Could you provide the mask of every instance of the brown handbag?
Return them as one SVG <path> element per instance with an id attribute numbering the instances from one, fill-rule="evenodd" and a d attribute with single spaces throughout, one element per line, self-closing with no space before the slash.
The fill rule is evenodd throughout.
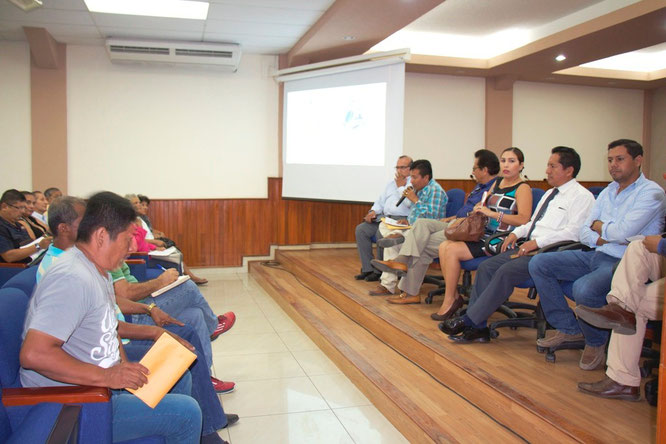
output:
<path id="1" fill-rule="evenodd" d="M 463 221 L 452 227 L 446 228 L 445 233 L 447 240 L 456 241 L 465 241 L 478 242 L 485 232 L 485 228 L 488 221 L 488 217 L 482 213 L 474 212 L 464 219 Z"/>

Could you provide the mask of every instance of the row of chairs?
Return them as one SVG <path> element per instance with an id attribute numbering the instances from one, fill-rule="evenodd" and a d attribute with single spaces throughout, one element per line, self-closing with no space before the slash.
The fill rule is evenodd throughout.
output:
<path id="1" fill-rule="evenodd" d="M 0 442 L 81 442 L 112 443 L 112 417 L 111 394 L 108 388 L 75 386 L 32 388 L 22 388 L 19 376 L 19 356 L 22 340 L 21 336 L 29 300 L 34 288 L 37 266 L 23 269 L 0 288 L 0 381 L 2 406 L 0 410 Z M 126 442 L 139 443 L 164 443 L 162 436 L 152 436 Z M 138 274 L 145 266 L 145 262 L 135 264 Z"/>

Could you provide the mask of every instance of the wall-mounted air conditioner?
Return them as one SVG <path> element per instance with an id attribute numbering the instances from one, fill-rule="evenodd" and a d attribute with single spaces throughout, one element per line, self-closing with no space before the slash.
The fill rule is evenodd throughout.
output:
<path id="1" fill-rule="evenodd" d="M 106 39 L 106 48 L 112 62 L 123 62 L 156 63 L 176 65 L 194 65 L 211 66 L 232 71 L 236 71 L 240 62 L 241 54 L 240 44 L 231 43 L 172 42 L 168 41 L 154 41 Z"/>

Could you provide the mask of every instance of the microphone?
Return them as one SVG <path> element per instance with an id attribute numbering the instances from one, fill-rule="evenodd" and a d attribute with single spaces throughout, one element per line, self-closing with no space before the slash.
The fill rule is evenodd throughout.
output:
<path id="1" fill-rule="evenodd" d="M 396 205 L 396 207 L 399 207 L 405 199 L 406 197 L 406 192 L 411 189 L 412 191 L 414 186 L 410 185 L 407 187 L 406 187 L 401 198 L 398 201 Z"/>
<path id="2" fill-rule="evenodd" d="M 532 179 L 529 179 L 529 178 L 526 174 L 522 174 L 526 181 L 530 181 Z"/>
<path id="3" fill-rule="evenodd" d="M 470 179 L 475 180 L 476 180 L 474 176 L 475 175 L 470 174 Z"/>

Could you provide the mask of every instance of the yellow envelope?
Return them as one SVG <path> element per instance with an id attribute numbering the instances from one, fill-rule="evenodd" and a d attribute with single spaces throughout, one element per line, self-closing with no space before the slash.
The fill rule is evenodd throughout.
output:
<path id="1" fill-rule="evenodd" d="M 163 333 L 139 362 L 151 372 L 147 376 L 148 382 L 140 388 L 136 390 L 127 388 L 127 390 L 135 395 L 153 409 L 175 384 L 196 358 L 196 354 L 192 352 L 167 333 Z"/>

